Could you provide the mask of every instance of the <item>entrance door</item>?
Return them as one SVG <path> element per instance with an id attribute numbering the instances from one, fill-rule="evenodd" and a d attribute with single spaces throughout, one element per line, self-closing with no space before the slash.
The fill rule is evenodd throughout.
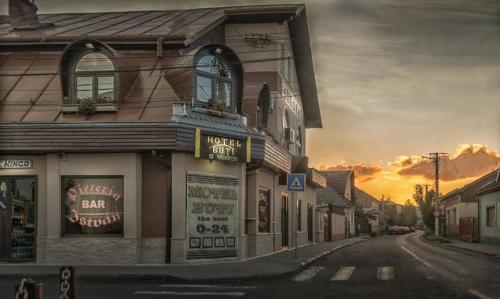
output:
<path id="1" fill-rule="evenodd" d="M 288 247 L 289 245 L 289 199 L 288 195 L 284 194 L 282 194 L 281 199 L 282 199 L 281 212 L 281 229 L 282 243 L 282 247 Z"/>
<path id="2" fill-rule="evenodd" d="M 308 204 L 307 215 L 307 222 L 308 238 L 308 242 L 313 242 L 313 206 L 312 204 Z"/>
<path id="3" fill-rule="evenodd" d="M 35 256 L 36 210 L 36 179 L 31 177 L 0 177 L 0 259 L 7 260 L 34 260 Z"/>
<path id="4" fill-rule="evenodd" d="M 330 241 L 330 235 L 331 237 L 330 228 L 331 226 L 329 222 L 329 213 L 325 213 L 327 212 L 323 213 L 322 214 L 322 218 L 323 228 L 324 238 L 323 238 L 325 242 Z"/>

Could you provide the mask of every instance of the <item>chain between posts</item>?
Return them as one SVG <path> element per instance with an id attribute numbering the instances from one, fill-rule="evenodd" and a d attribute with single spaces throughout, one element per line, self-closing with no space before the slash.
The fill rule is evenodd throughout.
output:
<path id="1" fill-rule="evenodd" d="M 28 299 L 28 292 L 26 282 L 27 284 L 28 280 L 29 279 L 23 278 L 18 286 L 15 296 L 16 299 Z"/>
<path id="2" fill-rule="evenodd" d="M 70 282 L 71 275 L 71 271 L 69 266 L 65 266 L 61 271 L 61 290 L 60 299 L 73 299 L 69 297 L 69 293 L 71 285 Z"/>

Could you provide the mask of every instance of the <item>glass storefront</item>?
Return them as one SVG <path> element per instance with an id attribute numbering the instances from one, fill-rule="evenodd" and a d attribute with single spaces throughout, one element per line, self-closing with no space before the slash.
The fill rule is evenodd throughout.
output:
<path id="1" fill-rule="evenodd" d="M 36 209 L 36 179 L 32 177 L 0 177 L 0 259 L 6 260 L 17 259 L 31 260 L 35 259 Z"/>

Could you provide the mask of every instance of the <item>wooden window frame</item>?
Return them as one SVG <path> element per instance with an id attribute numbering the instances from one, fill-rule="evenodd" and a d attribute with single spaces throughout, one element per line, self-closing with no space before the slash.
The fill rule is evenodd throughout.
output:
<path id="1" fill-rule="evenodd" d="M 72 73 L 69 81 L 71 86 L 70 91 L 71 100 L 69 104 L 79 104 L 74 101 L 78 101 L 77 96 L 77 77 L 92 77 L 92 99 L 96 99 L 98 97 L 99 77 L 113 77 L 113 101 L 104 103 L 96 103 L 96 105 L 102 104 L 107 105 L 118 105 L 118 91 L 118 76 L 116 72 L 117 68 L 112 56 L 107 50 L 99 48 L 97 49 L 84 51 L 77 56 L 75 58 L 71 67 Z M 112 71 L 75 71 L 78 64 L 84 56 L 91 53 L 99 53 L 107 57 L 113 64 L 114 70 Z"/>
<path id="2" fill-rule="evenodd" d="M 489 227 L 496 227 L 497 222 L 496 215 L 496 205 L 486 206 L 486 226 Z M 490 211 L 494 211 L 492 213 L 492 215 L 490 215 Z"/>
<path id="3" fill-rule="evenodd" d="M 201 59 L 206 56 L 215 56 L 216 54 L 212 53 L 215 47 L 209 47 L 211 48 L 204 49 L 197 53 L 194 62 L 194 84 L 193 89 L 194 97 L 194 106 L 206 109 L 213 110 L 208 107 L 208 103 L 203 102 L 198 100 L 198 75 L 211 80 L 211 99 L 213 100 L 215 96 L 216 92 L 216 87 L 218 82 L 226 83 L 230 83 L 230 110 L 224 112 L 231 114 L 237 114 L 236 87 L 237 80 L 235 77 L 236 73 L 229 62 L 227 58 L 221 53 L 219 58 L 229 70 L 230 74 L 230 79 L 217 75 L 198 69 L 198 64 Z"/>

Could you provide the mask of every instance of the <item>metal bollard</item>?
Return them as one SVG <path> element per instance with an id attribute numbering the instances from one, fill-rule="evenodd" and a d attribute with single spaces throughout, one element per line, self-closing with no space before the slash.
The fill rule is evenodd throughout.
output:
<path id="1" fill-rule="evenodd" d="M 60 281 L 61 285 L 60 294 L 60 299 L 76 299 L 76 283 L 75 268 L 72 266 L 65 266 L 60 269 Z"/>
<path id="2" fill-rule="evenodd" d="M 29 278 L 23 278 L 19 284 L 15 286 L 15 298 L 18 299 L 43 299 L 43 284 L 34 282 L 34 281 Z"/>

